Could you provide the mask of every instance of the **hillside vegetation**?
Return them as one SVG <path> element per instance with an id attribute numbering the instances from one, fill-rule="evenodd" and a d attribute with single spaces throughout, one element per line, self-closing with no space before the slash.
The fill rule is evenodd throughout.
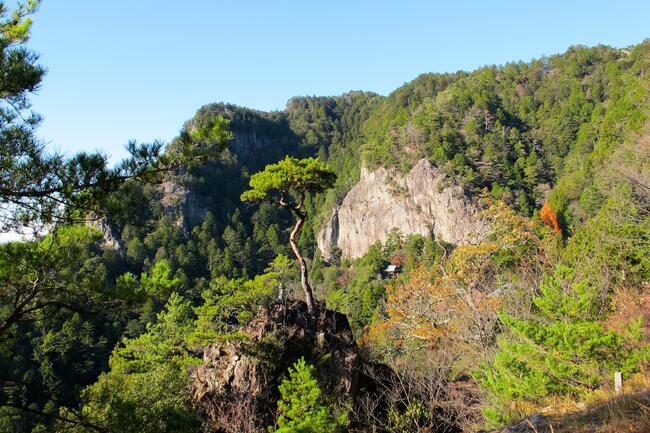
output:
<path id="1" fill-rule="evenodd" d="M 424 74 L 386 96 L 357 91 L 334 97 L 294 97 L 282 111 L 268 113 L 222 103 L 202 106 L 170 144 L 130 145 L 131 157 L 112 170 L 102 155 L 82 154 L 69 159 L 51 153 L 34 137 L 38 117 L 21 117 L 30 107 L 27 95 L 39 86 L 44 70 L 26 45 L 33 4 L 4 13 L 0 28 L 2 85 L 0 119 L 0 217 L 5 228 L 40 230 L 33 240 L 0 244 L 0 432 L 225 432 L 229 421 L 246 419 L 246 406 L 236 413 L 200 410 L 191 392 L 193 376 L 211 347 L 239 347 L 274 375 L 271 406 L 274 425 L 249 426 L 247 432 L 468 432 L 501 427 L 542 412 L 538 431 L 648 431 L 650 336 L 650 40 L 626 49 L 574 46 L 561 55 L 450 74 Z M 338 255 L 326 263 L 315 245 L 316 233 L 357 180 L 363 166 L 404 173 L 423 157 L 446 173 L 446 182 L 461 186 L 486 223 L 471 245 L 453 245 L 432 237 L 403 234 L 398 226 L 357 260 Z M 277 373 L 278 353 L 290 353 L 291 335 L 281 342 L 246 334 L 266 310 L 281 311 L 288 298 L 302 299 L 308 295 L 308 309 L 293 301 L 300 323 L 311 329 L 304 317 L 326 309 L 346 314 L 358 346 L 348 349 L 362 356 L 364 395 L 331 393 L 317 380 L 333 355 L 327 352 L 327 336 L 311 335 L 315 355 Z M 613 376 L 622 371 L 628 396 L 614 396 Z M 382 271 L 391 263 L 401 271 L 392 279 Z"/>

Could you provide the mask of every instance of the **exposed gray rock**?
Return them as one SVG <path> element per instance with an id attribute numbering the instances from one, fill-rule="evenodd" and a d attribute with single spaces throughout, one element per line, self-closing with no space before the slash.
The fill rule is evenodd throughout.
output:
<path id="1" fill-rule="evenodd" d="M 501 433 L 545 433 L 550 432 L 550 425 L 549 421 L 547 417 L 541 414 L 535 414 L 531 416 L 526 418 L 520 422 L 515 425 L 511 426 L 505 428 Z"/>
<path id="2" fill-rule="evenodd" d="M 193 399 L 196 405 L 210 420 L 210 431 L 231 433 L 252 432 L 266 432 L 267 426 L 272 424 L 276 403 L 279 397 L 278 386 L 290 366 L 301 357 L 316 367 L 318 381 L 325 395 L 340 399 L 353 398 L 358 386 L 359 368 L 361 361 L 351 329 L 345 315 L 321 307 L 315 317 L 308 314 L 306 304 L 301 301 L 275 302 L 262 309 L 254 319 L 240 331 L 248 337 L 242 339 L 219 342 L 204 349 L 203 363 L 194 369 L 192 383 Z"/>
<path id="3" fill-rule="evenodd" d="M 364 362 L 345 314 L 326 309 L 322 303 L 314 316 L 310 315 L 304 301 L 278 301 L 261 309 L 249 323 L 239 330 L 244 338 L 217 341 L 204 349 L 202 363 L 193 368 L 191 386 L 194 406 L 207 418 L 206 431 L 217 433 L 266 433 L 268 425 L 272 425 L 280 396 L 278 386 L 286 376 L 288 368 L 302 357 L 316 368 L 316 376 L 325 400 L 334 407 L 339 403 L 350 409 L 350 431 L 386 432 L 392 408 L 404 409 L 401 404 L 421 392 L 431 392 L 434 388 L 419 388 L 419 376 L 401 375 L 386 365 Z M 461 433 L 461 427 L 476 410 L 477 395 L 467 381 L 460 379 L 445 385 L 437 384 L 435 394 L 436 406 L 431 409 L 433 432 Z M 443 402 L 455 402 L 451 406 Z"/>
<path id="4" fill-rule="evenodd" d="M 432 235 L 444 241 L 456 244 L 465 244 L 470 242 L 483 227 L 476 209 L 471 203 L 461 186 L 447 186 L 444 182 L 445 174 L 435 167 L 427 159 L 420 159 L 408 173 L 404 175 L 381 168 L 374 170 L 362 169 L 360 180 L 348 193 L 339 207 L 319 233 L 317 239 L 318 246 L 325 259 L 330 260 L 334 246 L 339 246 L 343 256 L 355 258 L 364 254 L 372 244 L 378 241 L 385 241 L 391 229 L 398 228 L 403 235 L 415 234 Z"/>
<path id="5" fill-rule="evenodd" d="M 234 154 L 238 155 L 238 157 L 246 159 L 254 158 L 257 153 L 261 151 L 264 151 L 273 146 L 273 144 L 269 138 L 269 137 L 263 134 L 259 134 L 254 130 L 243 130 L 235 132 L 233 139 L 228 146 Z"/>
<path id="6" fill-rule="evenodd" d="M 176 217 L 175 222 L 178 227 L 182 227 L 187 230 L 196 225 L 201 223 L 205 217 L 207 210 L 200 202 L 195 193 L 189 188 L 171 180 L 167 180 L 161 184 L 162 194 L 161 202 L 164 207 L 165 213 Z"/>
<path id="7" fill-rule="evenodd" d="M 323 228 L 317 233 L 317 244 L 319 247 L 324 258 L 330 260 L 334 255 L 334 248 L 338 245 L 339 229 L 339 218 L 338 214 L 339 208 L 337 204 L 333 210 L 332 215 Z"/>
<path id="8" fill-rule="evenodd" d="M 102 248 L 114 250 L 118 252 L 121 255 L 125 254 L 126 249 L 122 241 L 120 236 L 112 225 L 108 222 L 107 218 L 103 217 L 99 219 L 92 222 L 91 226 L 95 227 L 101 232 L 102 236 L 101 244 Z"/>

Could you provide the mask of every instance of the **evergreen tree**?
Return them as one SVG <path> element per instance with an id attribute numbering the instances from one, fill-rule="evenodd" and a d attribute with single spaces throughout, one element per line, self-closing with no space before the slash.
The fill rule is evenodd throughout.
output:
<path id="1" fill-rule="evenodd" d="M 333 433 L 343 431 L 346 421 L 345 413 L 335 418 L 330 409 L 322 402 L 321 391 L 314 376 L 315 368 L 307 363 L 302 357 L 289 370 L 289 377 L 284 380 L 279 387 L 281 399 L 278 403 L 278 416 L 276 428 L 270 427 L 269 432 L 274 433 Z"/>
<path id="2" fill-rule="evenodd" d="M 110 359 L 111 371 L 100 376 L 97 382 L 82 391 L 83 407 L 81 417 L 67 409 L 62 411 L 65 421 L 58 424 L 58 432 L 87 433 L 101 431 L 131 433 L 191 433 L 200 429 L 201 421 L 198 415 L 191 407 L 188 388 L 189 378 L 187 367 L 192 361 L 188 348 L 187 339 L 193 328 L 192 310 L 188 301 L 173 293 L 162 312 L 157 315 L 156 322 L 147 326 L 147 332 L 136 338 L 123 340 L 123 344 L 115 348 Z"/>
<path id="3" fill-rule="evenodd" d="M 499 317 L 507 330 L 497 340 L 498 350 L 491 364 L 485 367 L 479 375 L 482 379 L 482 385 L 492 394 L 496 409 L 487 409 L 486 416 L 498 421 L 507 421 L 506 405 L 515 400 L 537 401 L 552 394 L 564 395 L 571 394 L 577 395 L 594 389 L 610 379 L 616 370 L 628 374 L 638 371 L 642 362 L 650 358 L 650 345 L 642 338 L 639 321 L 623 334 L 606 328 L 598 321 L 599 313 L 596 301 L 597 294 L 594 288 L 581 281 L 573 281 L 572 269 L 560 265 L 555 273 L 540 284 L 540 294 L 533 298 L 535 312 L 530 318 L 521 319 L 503 312 Z"/>
<path id="4" fill-rule="evenodd" d="M 243 193 L 241 197 L 242 201 L 260 201 L 269 200 L 288 210 L 293 214 L 296 221 L 290 236 L 290 243 L 301 270 L 301 282 L 309 312 L 314 312 L 315 306 L 313 292 L 308 279 L 307 265 L 297 245 L 296 237 L 303 225 L 307 216 L 304 206 L 308 193 L 318 193 L 332 187 L 336 179 L 334 171 L 325 164 L 314 158 L 308 158 L 300 160 L 288 156 L 283 160 L 273 165 L 267 165 L 264 171 L 255 174 L 251 177 L 250 184 L 251 189 Z"/>

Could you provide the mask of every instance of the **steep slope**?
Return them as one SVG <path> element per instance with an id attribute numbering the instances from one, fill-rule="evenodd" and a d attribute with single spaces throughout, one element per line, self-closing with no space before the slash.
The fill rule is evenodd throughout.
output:
<path id="1" fill-rule="evenodd" d="M 110 223 L 130 260 L 130 270 L 138 272 L 164 257 L 190 281 L 222 274 L 232 277 L 258 274 L 275 255 L 285 252 L 289 215 L 269 206 L 243 206 L 238 199 L 251 174 L 288 154 L 296 157 L 317 156 L 327 161 L 340 176 L 334 189 L 308 201 L 306 210 L 310 216 L 298 242 L 312 259 L 318 247 L 329 258 L 333 245 L 342 249 L 345 256 L 357 257 L 394 227 L 405 233 L 435 234 L 444 241 L 464 243 L 472 223 L 464 216 L 467 198 L 485 190 L 527 215 L 532 215 L 549 199 L 566 233 L 571 233 L 602 205 L 592 185 L 598 162 L 619 143 L 626 132 L 642 125 L 646 91 L 642 85 L 648 65 L 648 41 L 630 50 L 601 47 L 572 47 L 564 54 L 524 63 L 515 63 L 453 74 L 424 74 L 385 97 L 370 93 L 354 92 L 334 97 L 297 97 L 290 100 L 283 111 L 267 113 L 226 104 L 211 104 L 201 108 L 189 124 L 206 116 L 221 115 L 230 120 L 234 139 L 221 161 L 175 174 L 162 188 L 134 191 L 131 195 L 132 215 Z M 426 171 L 429 181 L 408 187 L 409 172 L 424 159 L 435 165 L 436 174 Z M 368 215 L 360 203 L 380 202 Z M 361 179 L 361 168 L 365 166 L 364 176 L 374 176 L 377 186 Z M 438 193 L 439 183 L 452 189 Z M 447 207 L 457 210 L 453 216 L 446 212 Z M 343 207 L 333 216 L 337 203 Z"/>
<path id="2" fill-rule="evenodd" d="M 228 278 L 235 294 L 245 287 L 244 281 L 262 272 L 279 253 L 290 255 L 287 244 L 290 215 L 269 205 L 243 206 L 239 197 L 251 174 L 286 156 L 318 156 L 328 162 L 340 175 L 335 189 L 308 199 L 305 209 L 310 217 L 298 242 L 312 262 L 311 276 L 330 308 L 349 314 L 353 331 L 382 318 L 382 302 L 388 300 L 386 288 L 394 282 L 407 283 L 417 276 L 415 267 L 408 269 L 409 254 L 414 264 L 436 268 L 449 247 L 440 248 L 430 239 L 415 238 L 413 244 L 371 249 L 361 260 L 321 263 L 315 250 L 315 237 L 327 257 L 339 248 L 346 257 L 358 257 L 393 228 L 460 244 L 470 241 L 472 232 L 481 228 L 470 198 L 482 189 L 511 205 L 524 215 L 533 216 L 545 201 L 556 212 L 562 231 L 554 237 L 552 256 L 574 270 L 575 277 L 597 288 L 602 304 L 597 320 L 609 313 L 609 296 L 622 288 L 643 287 L 650 278 L 650 219 L 648 178 L 650 135 L 647 130 L 650 65 L 650 41 L 629 49 L 573 47 L 564 54 L 530 62 L 488 67 L 469 73 L 422 75 L 386 97 L 359 91 L 336 97 L 293 98 L 284 111 L 266 113 L 225 104 L 203 106 L 188 125 L 204 116 L 220 115 L 230 120 L 235 139 L 218 161 L 177 171 L 160 186 L 131 185 L 114 198 L 126 201 L 129 214 L 102 223 L 108 249 L 88 251 L 88 266 L 101 271 L 106 284 L 113 288 L 119 274 L 147 272 L 158 280 L 154 264 L 164 264 L 178 294 L 195 305 L 202 304 L 202 292 L 220 297 L 229 294 L 217 283 Z M 25 406 L 41 405 L 40 390 L 57 391 L 64 403 L 78 408 L 79 389 L 107 369 L 110 350 L 122 337 L 137 338 L 155 322 L 169 289 L 165 286 L 154 294 L 139 290 L 146 300 L 132 312 L 122 311 L 113 324 L 96 317 L 86 321 L 68 312 L 45 316 L 45 326 L 7 351 L 12 377 L 34 378 L 25 392 Z M 499 267 L 484 267 L 487 277 L 479 286 L 492 293 L 510 287 L 528 294 L 539 290 L 534 281 L 547 270 L 535 268 L 530 277 L 509 266 L 518 256 L 501 254 Z M 404 272 L 393 281 L 380 277 L 386 263 L 404 253 Z M 463 348 L 473 366 L 479 358 Z M 85 377 L 76 373 L 89 365 L 93 367 Z M 533 309 L 524 313 L 533 317 L 540 314 Z"/>
<path id="3" fill-rule="evenodd" d="M 471 194 L 486 188 L 495 196 L 518 208 L 523 214 L 532 215 L 543 203 L 560 178 L 565 177 L 575 185 L 568 200 L 558 197 L 554 202 L 556 211 L 563 212 L 593 177 L 588 156 L 593 153 L 602 154 L 620 143 L 627 130 L 639 130 L 645 117 L 643 106 L 647 101 L 647 76 L 650 42 L 646 41 L 631 49 L 618 49 L 605 46 L 590 47 L 573 46 L 566 53 L 542 58 L 528 63 L 515 62 L 500 66 L 486 66 L 470 73 L 446 74 L 425 74 L 389 95 L 364 124 L 362 130 L 367 138 L 362 147 L 363 160 L 370 167 L 394 167 L 405 172 L 420 158 L 425 157 L 450 176 Z M 569 226 L 573 217 L 570 209 L 565 216 Z"/>
<path id="4" fill-rule="evenodd" d="M 362 169 L 360 181 L 350 190 L 327 223 L 318 234 L 318 245 L 324 258 L 328 260 L 332 258 L 334 248 L 338 247 L 344 257 L 356 258 L 365 254 L 369 247 L 377 241 L 384 242 L 393 228 L 398 228 L 403 235 L 420 234 L 426 237 L 433 236 L 444 241 L 455 244 L 466 244 L 482 229 L 476 211 L 460 186 L 445 185 L 446 174 L 435 168 L 427 159 L 420 159 L 410 171 L 404 175 L 382 167 L 372 170 Z"/>

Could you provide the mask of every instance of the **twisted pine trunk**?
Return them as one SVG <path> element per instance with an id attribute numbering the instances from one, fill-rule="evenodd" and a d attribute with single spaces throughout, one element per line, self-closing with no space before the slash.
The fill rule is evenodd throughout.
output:
<path id="1" fill-rule="evenodd" d="M 315 312 L 315 303 L 312 289 L 309 283 L 306 263 L 297 246 L 296 239 L 296 235 L 300 230 L 305 220 L 305 215 L 297 209 L 291 209 L 293 213 L 296 217 L 297 221 L 290 235 L 290 243 L 294 254 L 298 262 L 301 273 L 301 284 L 304 292 L 309 314 Z"/>

